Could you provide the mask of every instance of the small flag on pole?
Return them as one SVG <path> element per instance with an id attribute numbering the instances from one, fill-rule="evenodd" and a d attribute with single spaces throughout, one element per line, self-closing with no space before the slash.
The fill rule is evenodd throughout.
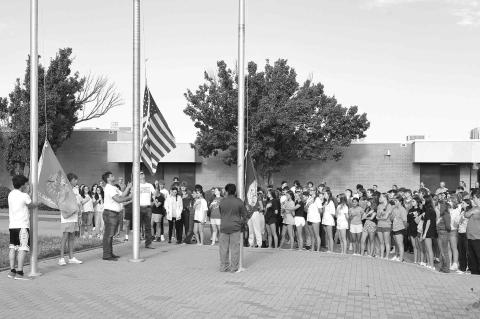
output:
<path id="1" fill-rule="evenodd" d="M 176 147 L 174 136 L 167 123 L 157 106 L 147 86 L 144 93 L 143 114 L 143 131 L 141 157 L 143 162 L 148 168 L 152 174 L 155 174 L 159 161 L 163 157 Z"/>
<path id="2" fill-rule="evenodd" d="M 68 214 L 72 214 L 79 210 L 76 197 L 64 171 L 54 153 L 48 141 L 45 141 L 40 159 L 38 165 L 38 195 L 39 201 L 49 207 L 59 210 Z"/>
<path id="3" fill-rule="evenodd" d="M 246 160 L 245 158 L 246 164 L 245 162 L 246 169 L 245 192 L 246 206 L 250 213 L 251 213 L 259 209 L 259 205 L 258 201 L 257 190 L 258 183 L 257 180 L 257 176 L 250 153 L 247 150 Z"/>

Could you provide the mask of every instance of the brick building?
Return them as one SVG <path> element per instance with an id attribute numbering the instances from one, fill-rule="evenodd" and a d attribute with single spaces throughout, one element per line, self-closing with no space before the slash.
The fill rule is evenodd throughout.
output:
<path id="1" fill-rule="evenodd" d="M 480 140 L 471 139 L 463 141 L 439 141 L 417 140 L 401 143 L 368 143 L 362 142 L 354 143 L 345 150 L 343 158 L 339 161 L 296 161 L 272 177 L 277 186 L 283 179 L 292 183 L 296 178 L 303 183 L 312 180 L 315 184 L 326 182 L 332 189 L 335 194 L 360 183 L 367 187 L 377 184 L 381 190 L 388 190 L 394 184 L 411 188 L 417 188 L 421 180 L 431 189 L 435 189 L 441 180 L 446 182 L 448 189 L 454 189 L 462 179 L 471 188 L 479 179 L 479 171 L 476 163 L 480 163 Z M 75 172 L 80 178 L 80 183 L 92 184 L 98 182 L 103 172 L 110 170 L 117 176 L 125 176 L 128 180 L 131 173 L 132 147 L 130 130 L 120 128 L 111 130 L 95 129 L 85 129 L 75 130 L 70 138 L 57 152 L 57 156 L 66 172 Z M 226 166 L 219 157 L 200 158 L 191 143 L 178 143 L 176 148 L 163 159 L 154 177 L 147 175 L 148 180 L 160 179 L 166 181 L 168 187 L 174 176 L 186 181 L 189 185 L 200 184 L 207 188 L 224 185 L 228 182 L 236 182 L 236 166 Z M 0 185 L 10 186 L 10 177 L 5 168 L 4 158 L 0 156 Z"/>

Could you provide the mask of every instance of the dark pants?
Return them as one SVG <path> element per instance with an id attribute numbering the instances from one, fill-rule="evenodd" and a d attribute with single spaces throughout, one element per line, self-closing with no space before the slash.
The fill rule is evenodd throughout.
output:
<path id="1" fill-rule="evenodd" d="M 220 232 L 219 243 L 220 265 L 220 271 L 237 271 L 239 267 L 240 253 L 240 246 L 241 232 L 237 232 L 229 234 L 224 233 Z"/>
<path id="2" fill-rule="evenodd" d="M 191 241 L 194 234 L 193 232 L 194 224 L 194 212 L 190 212 L 189 210 L 188 215 L 188 217 L 184 218 L 183 217 L 184 221 L 188 220 L 188 232 L 186 234 L 185 243 L 190 244 L 191 244 Z M 186 230 L 187 228 L 187 227 L 185 228 Z M 187 214 L 186 212 L 185 214 Z"/>
<path id="3" fill-rule="evenodd" d="M 190 223 L 190 214 L 188 210 L 186 209 L 184 209 L 182 213 L 182 222 L 184 229 L 185 235 L 188 236 Z M 192 225 L 193 223 L 193 214 L 192 216 Z M 186 239 L 185 240 L 186 242 Z"/>
<path id="4" fill-rule="evenodd" d="M 182 219 L 176 220 L 176 218 L 171 218 L 173 219 L 168 221 L 169 225 L 169 232 L 168 230 L 169 241 L 170 243 L 172 236 L 174 226 L 175 227 L 176 237 L 177 244 L 182 242 L 183 232 L 183 228 Z"/>
<path id="5" fill-rule="evenodd" d="M 458 241 L 457 245 L 459 256 L 459 270 L 465 272 L 467 267 L 467 262 L 468 242 L 467 238 L 466 233 L 458 233 Z"/>
<path id="6" fill-rule="evenodd" d="M 480 275 L 480 239 L 474 240 L 472 240 L 468 239 L 468 263 L 471 274 Z"/>
<path id="7" fill-rule="evenodd" d="M 115 212 L 110 210 L 104 210 L 103 215 L 104 226 L 103 245 L 103 258 L 108 258 L 112 257 L 113 251 L 113 236 L 115 235 L 116 231 L 119 221 L 119 212 Z"/>
<path id="8" fill-rule="evenodd" d="M 440 271 L 443 272 L 449 273 L 450 271 L 449 249 L 448 246 L 449 242 L 450 234 L 448 231 L 444 230 L 438 230 L 438 244 L 440 252 L 439 256 L 440 262 Z"/>
<path id="9" fill-rule="evenodd" d="M 145 246 L 149 246 L 152 242 L 153 238 L 152 239 L 151 219 L 152 212 L 151 211 L 151 207 L 147 207 L 144 206 L 140 207 L 140 219 L 141 223 L 143 223 L 145 231 Z"/>

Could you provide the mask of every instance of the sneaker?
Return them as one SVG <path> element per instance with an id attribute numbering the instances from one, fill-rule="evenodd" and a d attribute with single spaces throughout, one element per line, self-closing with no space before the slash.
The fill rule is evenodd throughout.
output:
<path id="1" fill-rule="evenodd" d="M 68 263 L 71 264 L 82 264 L 83 262 L 79 260 L 75 257 L 74 257 L 70 259 L 69 259 Z"/>
<path id="2" fill-rule="evenodd" d="M 458 264 L 457 263 L 453 263 L 451 267 L 450 266 L 450 270 L 455 271 L 459 270 L 458 269 Z"/>
<path id="3" fill-rule="evenodd" d="M 8 278 L 14 279 L 16 275 L 16 271 L 14 270 L 15 271 L 10 271 L 8 275 Z"/>
<path id="4" fill-rule="evenodd" d="M 164 235 L 162 235 L 161 234 L 160 239 L 162 242 L 166 240 L 165 239 Z"/>
<path id="5" fill-rule="evenodd" d="M 14 279 L 17 280 L 22 280 L 27 281 L 33 279 L 27 276 L 25 276 L 21 274 L 19 274 L 17 273 Z"/>
<path id="6" fill-rule="evenodd" d="M 425 267 L 426 265 L 426 263 L 422 262 L 421 261 L 419 265 Z"/>
<path id="7" fill-rule="evenodd" d="M 66 258 L 60 258 L 58 262 L 58 265 L 63 266 L 67 264 L 66 260 L 64 259 Z"/>
<path id="8" fill-rule="evenodd" d="M 465 274 L 467 273 L 460 270 L 457 270 L 456 273 L 459 274 Z"/>
<path id="9" fill-rule="evenodd" d="M 438 258 L 434 258 L 434 263 L 440 263 L 440 259 Z"/>

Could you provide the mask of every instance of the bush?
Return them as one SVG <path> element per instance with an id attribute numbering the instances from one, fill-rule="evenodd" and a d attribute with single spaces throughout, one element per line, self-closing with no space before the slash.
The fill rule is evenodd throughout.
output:
<path id="1" fill-rule="evenodd" d="M 10 191 L 10 189 L 9 188 L 4 186 L 0 186 L 0 208 L 8 208 L 8 195 Z"/>

